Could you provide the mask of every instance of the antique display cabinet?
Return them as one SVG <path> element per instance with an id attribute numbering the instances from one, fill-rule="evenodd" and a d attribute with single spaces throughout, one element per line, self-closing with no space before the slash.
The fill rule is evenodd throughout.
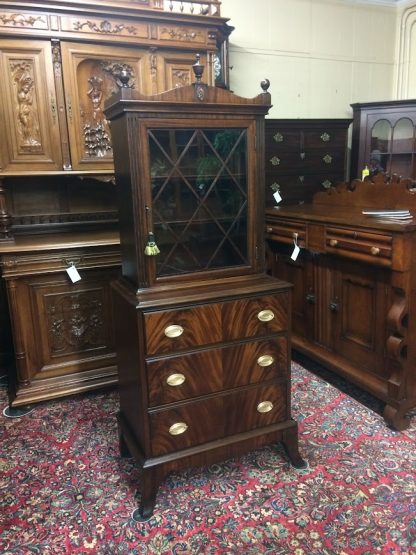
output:
<path id="1" fill-rule="evenodd" d="M 416 100 L 403 100 L 379 102 L 357 103 L 351 105 L 353 112 L 353 124 L 351 162 L 351 178 L 360 178 L 362 170 L 367 165 L 371 171 L 381 171 L 390 174 L 396 174 L 402 177 L 416 179 Z"/>
<path id="2" fill-rule="evenodd" d="M 122 277 L 114 282 L 114 307 L 120 390 L 120 447 L 123 454 L 132 454 L 142 467 L 141 501 L 134 518 L 148 518 L 153 512 L 159 483 L 168 472 L 187 466 L 207 464 L 279 440 L 284 444 L 293 463 L 297 466 L 304 464 L 298 452 L 297 425 L 290 415 L 290 285 L 265 274 L 263 181 L 264 159 L 264 116 L 270 105 L 267 81 L 262 83 L 263 92 L 253 99 L 244 99 L 228 91 L 206 85 L 201 80 L 202 64 L 194 63 L 195 84 L 149 97 L 143 96 L 126 86 L 106 106 L 105 115 L 111 122 L 116 178 L 119 195 Z"/>
<path id="3" fill-rule="evenodd" d="M 270 251 L 272 275 L 294 283 L 292 320 L 293 346 L 297 350 L 368 391 L 385 403 L 384 416 L 387 423 L 400 431 L 409 425 L 408 411 L 416 406 L 416 322 L 415 315 L 416 197 L 413 180 L 387 177 L 381 173 L 370 180 L 355 180 L 316 194 L 310 205 L 266 209 L 266 228 Z M 414 218 L 406 220 L 399 220 L 363 215 L 362 210 L 369 209 L 409 209 Z M 291 257 L 295 241 L 301 249 L 295 261 Z"/>
<path id="4" fill-rule="evenodd" d="M 143 94 L 153 94 L 192 83 L 192 66 L 197 52 L 206 66 L 208 83 L 222 88 L 228 86 L 227 41 L 232 28 L 220 14 L 220 1 L 106 0 L 5 0 L 0 3 L 0 228 L 0 268 L 2 282 L 0 286 L 0 369 L 10 368 L 9 400 L 11 407 L 117 383 L 111 312 L 108 307 L 109 282 L 120 269 L 118 218 L 113 171 L 113 153 L 109 125 L 103 113 L 105 100 L 121 87 L 120 73 L 127 75 L 129 84 Z M 73 283 L 67 273 L 74 265 L 82 279 Z"/>

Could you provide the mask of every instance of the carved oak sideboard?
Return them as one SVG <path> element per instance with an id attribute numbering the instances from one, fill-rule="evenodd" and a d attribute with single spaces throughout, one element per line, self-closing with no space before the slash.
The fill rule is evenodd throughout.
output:
<path id="1" fill-rule="evenodd" d="M 121 77 L 140 93 L 153 94 L 190 84 L 193 78 L 192 67 L 197 53 L 206 67 L 206 78 L 210 85 L 226 88 L 228 84 L 227 43 L 232 28 L 220 14 L 220 2 L 216 0 L 172 2 L 157 0 L 19 0 L 0 1 L 0 228 L 0 255 L 2 259 L 2 276 L 7 282 L 14 350 L 10 379 L 14 383 L 11 398 L 12 404 L 40 400 L 116 380 L 115 362 L 108 336 L 99 339 L 99 348 L 89 345 L 88 333 L 84 326 L 60 327 L 51 321 L 52 299 L 57 290 L 61 300 L 68 294 L 85 317 L 95 318 L 93 293 L 78 293 L 91 280 L 104 291 L 119 262 L 118 247 L 101 245 L 101 253 L 90 239 L 100 233 L 119 230 L 113 174 L 113 155 L 109 123 L 103 114 L 104 102 L 121 87 Z M 0 322 L 2 335 L 0 343 L 0 364 L 5 367 L 9 359 L 9 329 L 3 284 L 0 288 Z M 76 234 L 83 280 L 75 284 L 68 283 L 65 260 L 74 255 L 71 234 Z M 48 255 L 54 252 L 61 265 L 48 264 Z M 47 296 L 44 283 L 50 284 L 54 293 Z M 65 318 L 70 317 L 69 303 L 65 303 Z M 107 333 L 112 324 L 106 320 L 103 325 Z M 72 321 L 79 321 L 79 313 L 75 310 Z M 101 316 L 108 318 L 106 307 Z M 35 304 L 23 308 L 29 300 Z M 107 304 L 106 292 L 101 299 Z M 34 305 L 42 310 L 35 314 Z M 30 336 L 30 325 L 36 338 Z"/>
<path id="2" fill-rule="evenodd" d="M 266 226 L 273 275 L 294 283 L 292 320 L 294 348 L 370 392 L 385 403 L 384 416 L 387 422 L 400 431 L 410 424 L 406 413 L 416 405 L 416 192 L 410 179 L 385 181 L 385 176 L 380 174 L 372 181 L 354 181 L 315 195 L 313 204 L 266 210 Z M 364 208 L 383 209 L 405 208 L 410 210 L 414 217 L 410 222 L 395 222 L 366 216 L 361 213 Z M 296 260 L 291 259 L 295 241 L 300 247 L 300 253 Z"/>

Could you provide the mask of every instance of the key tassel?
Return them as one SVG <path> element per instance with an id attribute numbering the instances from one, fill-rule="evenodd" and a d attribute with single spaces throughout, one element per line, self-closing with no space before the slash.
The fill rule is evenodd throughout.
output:
<path id="1" fill-rule="evenodd" d="M 155 241 L 155 238 L 153 232 L 149 232 L 148 236 L 148 240 L 145 249 L 145 255 L 150 256 L 154 256 L 160 253 L 160 251 Z"/>

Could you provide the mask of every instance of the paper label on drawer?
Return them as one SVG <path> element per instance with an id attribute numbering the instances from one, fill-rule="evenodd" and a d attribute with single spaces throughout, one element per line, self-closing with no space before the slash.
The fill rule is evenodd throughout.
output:
<path id="1" fill-rule="evenodd" d="M 273 196 L 276 202 L 276 203 L 280 203 L 282 200 L 282 198 L 279 192 L 280 191 L 275 191 L 277 192 L 274 192 Z"/>
<path id="2" fill-rule="evenodd" d="M 71 265 L 70 267 L 66 269 L 66 271 L 68 275 L 72 282 L 73 283 L 77 282 L 77 281 L 81 280 L 81 277 L 78 271 L 74 265 Z"/>
<path id="3" fill-rule="evenodd" d="M 296 244 L 293 251 L 291 255 L 291 259 L 295 261 L 296 260 L 298 256 L 300 251 L 300 247 Z"/>

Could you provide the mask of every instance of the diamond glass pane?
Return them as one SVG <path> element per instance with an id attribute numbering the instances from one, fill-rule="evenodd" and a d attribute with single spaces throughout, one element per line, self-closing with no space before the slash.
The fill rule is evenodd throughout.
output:
<path id="1" fill-rule="evenodd" d="M 153 209 L 153 222 L 156 241 L 160 251 L 156 261 L 158 276 L 172 275 L 248 264 L 247 253 L 247 189 L 246 128 L 231 128 L 221 129 L 202 128 L 198 129 L 149 129 L 150 160 Z"/>

